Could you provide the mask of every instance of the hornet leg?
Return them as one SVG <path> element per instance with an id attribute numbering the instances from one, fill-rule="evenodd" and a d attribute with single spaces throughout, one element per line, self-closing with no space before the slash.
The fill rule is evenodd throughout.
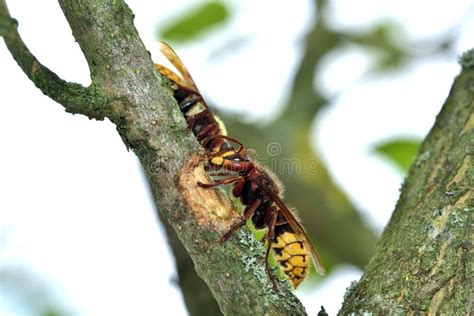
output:
<path id="1" fill-rule="evenodd" d="M 252 217 L 256 210 L 260 205 L 262 201 L 260 199 L 256 199 L 248 208 L 245 209 L 242 220 L 232 225 L 228 232 L 223 235 L 220 239 L 221 244 L 222 243 L 229 239 L 232 234 L 238 229 L 244 225 L 248 219 Z"/>

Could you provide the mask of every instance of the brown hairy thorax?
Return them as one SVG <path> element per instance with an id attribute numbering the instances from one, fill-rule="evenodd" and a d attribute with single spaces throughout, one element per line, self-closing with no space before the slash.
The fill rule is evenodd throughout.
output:
<path id="1" fill-rule="evenodd" d="M 207 158 L 202 155 L 193 155 L 186 165 L 181 169 L 179 179 L 180 190 L 191 211 L 193 211 L 197 221 L 201 225 L 206 225 L 214 227 L 222 231 L 226 231 L 229 225 L 235 221 L 238 215 L 234 210 L 232 202 L 223 194 L 217 190 L 210 190 L 202 188 L 196 185 L 197 182 L 210 183 L 210 177 L 204 169 L 204 164 Z"/>

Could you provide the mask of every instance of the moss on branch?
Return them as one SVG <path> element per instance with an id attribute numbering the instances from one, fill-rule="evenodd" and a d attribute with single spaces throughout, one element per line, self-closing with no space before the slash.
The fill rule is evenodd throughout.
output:
<path id="1" fill-rule="evenodd" d="M 9 13 L 4 0 L 0 0 L 0 34 L 4 39 L 6 45 L 19 66 L 28 77 L 43 93 L 64 106 L 67 111 L 74 114 L 83 114 L 91 118 L 102 120 L 107 114 L 107 108 L 108 101 L 93 85 L 87 88 L 79 84 L 65 81 L 60 78 L 53 72 L 45 66 L 40 63 L 30 51 L 23 41 L 17 29 L 18 24 L 16 20 L 11 17 Z"/>
<path id="2" fill-rule="evenodd" d="M 0 0 L 0 27 L 6 25 L 1 32 L 10 51 L 29 78 L 46 94 L 64 106 L 70 112 L 83 114 L 99 119 L 107 117 L 117 125 L 117 129 L 125 144 L 136 153 L 150 182 L 157 207 L 176 232 L 179 238 L 192 258 L 199 276 L 206 282 L 224 314 L 239 315 L 257 314 L 286 315 L 305 315 L 305 309 L 291 292 L 286 282 L 280 282 L 279 291 L 274 290 L 264 271 L 264 251 L 261 244 L 245 229 L 239 232 L 224 245 L 219 244 L 218 240 L 235 214 L 231 211 L 223 212 L 217 207 L 224 202 L 221 196 L 208 196 L 206 203 L 212 221 L 202 221 L 203 212 L 197 212 L 194 205 L 187 198 L 179 180 L 186 165 L 202 150 L 193 135 L 188 131 L 183 117 L 173 98 L 168 83 L 156 72 L 148 52 L 141 41 L 133 24 L 133 13 L 122 0 L 100 0 L 58 1 L 83 52 L 90 69 L 92 84 L 89 88 L 62 80 L 47 68 L 40 64 L 23 43 L 15 27 L 8 26 L 11 21 L 4 1 Z"/>
<path id="3" fill-rule="evenodd" d="M 465 67 L 454 83 L 450 94 L 437 118 L 436 123 L 423 143 L 418 156 L 403 186 L 400 198 L 391 219 L 382 236 L 377 254 L 371 261 L 360 281 L 347 292 L 341 315 L 368 312 L 374 314 L 389 314 L 426 313 L 430 315 L 470 314 L 469 294 L 473 275 L 469 265 L 472 248 L 472 215 L 474 210 L 473 197 L 474 170 L 472 162 L 474 151 L 474 68 Z"/>

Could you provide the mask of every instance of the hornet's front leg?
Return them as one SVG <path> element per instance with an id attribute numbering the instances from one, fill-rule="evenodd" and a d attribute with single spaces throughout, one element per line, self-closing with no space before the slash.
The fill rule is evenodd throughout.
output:
<path id="1" fill-rule="evenodd" d="M 238 229 L 244 225 L 248 219 L 250 219 L 255 212 L 261 204 L 262 200 L 260 199 L 256 199 L 251 205 L 246 207 L 243 214 L 243 219 L 240 221 L 232 225 L 228 232 L 223 235 L 220 239 L 221 244 L 222 243 L 229 239 L 232 234 Z"/>

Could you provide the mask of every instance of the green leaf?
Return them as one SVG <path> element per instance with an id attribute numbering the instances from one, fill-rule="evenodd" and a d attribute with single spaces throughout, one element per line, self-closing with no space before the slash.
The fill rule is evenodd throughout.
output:
<path id="1" fill-rule="evenodd" d="M 389 160 L 405 173 L 406 173 L 414 160 L 415 157 L 418 152 L 420 144 L 420 140 L 399 138 L 377 144 L 374 148 L 374 150 L 376 153 Z"/>
<path id="2" fill-rule="evenodd" d="M 170 41 L 176 43 L 181 43 L 192 40 L 218 25 L 221 24 L 227 20 L 229 16 L 229 12 L 226 6 L 220 2 L 206 2 L 185 13 L 182 17 L 165 27 L 160 33 L 160 40 Z"/>

